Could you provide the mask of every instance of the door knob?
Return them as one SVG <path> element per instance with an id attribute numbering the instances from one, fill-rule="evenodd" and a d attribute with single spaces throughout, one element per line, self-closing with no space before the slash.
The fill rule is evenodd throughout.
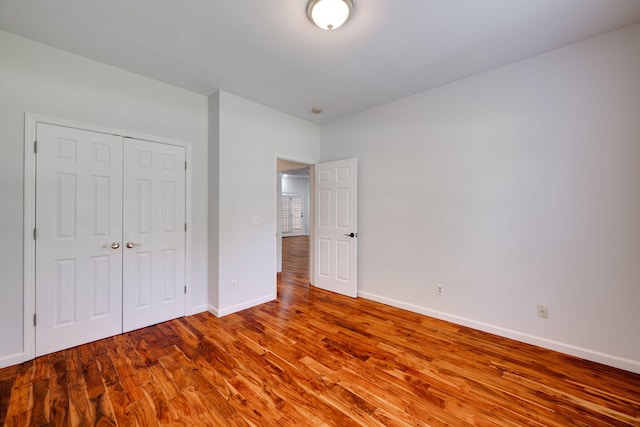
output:
<path id="1" fill-rule="evenodd" d="M 129 242 L 127 242 L 125 246 L 130 249 L 134 247 L 141 246 L 143 245 L 139 243 Z"/>
<path id="2" fill-rule="evenodd" d="M 120 246 L 121 245 L 117 242 L 115 242 L 111 244 L 110 245 L 106 244 L 101 247 L 105 248 L 118 249 Z"/>
<path id="3" fill-rule="evenodd" d="M 350 237 L 352 238 L 357 237 L 357 233 L 354 233 L 352 232 L 348 234 L 345 234 L 345 236 Z"/>

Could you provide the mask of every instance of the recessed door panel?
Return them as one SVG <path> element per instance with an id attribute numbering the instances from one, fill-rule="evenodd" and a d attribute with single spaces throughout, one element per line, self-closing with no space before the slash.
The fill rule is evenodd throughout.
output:
<path id="1" fill-rule="evenodd" d="M 92 193 L 93 199 L 91 215 L 92 225 L 92 236 L 104 238 L 110 235 L 110 204 L 112 195 L 111 194 L 111 184 L 109 176 L 92 176 L 93 184 Z"/>
<path id="2" fill-rule="evenodd" d="M 139 179 L 135 181 L 136 189 L 136 194 L 135 201 L 136 205 L 134 208 L 137 215 L 134 217 L 127 216 L 128 222 L 135 221 L 135 224 L 127 224 L 133 227 L 137 235 L 151 235 L 152 217 L 152 190 L 153 182 L 149 179 Z"/>
<path id="3" fill-rule="evenodd" d="M 176 200 L 177 190 L 175 181 L 171 182 L 164 181 L 162 184 L 162 198 L 161 202 L 162 208 L 160 211 L 162 215 L 161 219 L 162 225 L 162 229 L 164 233 L 175 233 L 177 230 L 177 225 L 176 220 L 178 208 L 176 204 Z"/>
<path id="4" fill-rule="evenodd" d="M 318 240 L 318 260 L 319 258 L 318 267 L 318 274 L 323 277 L 327 278 L 331 278 L 331 263 L 331 240 L 322 238 Z"/>
<path id="5" fill-rule="evenodd" d="M 172 172 L 176 170 L 177 158 L 178 157 L 174 154 L 170 153 L 163 153 L 161 157 L 162 162 L 161 166 L 164 171 Z"/>
<path id="6" fill-rule="evenodd" d="M 109 297 L 111 290 L 109 285 L 111 281 L 110 275 L 111 271 L 110 264 L 111 257 L 104 255 L 92 257 L 92 280 L 91 284 L 92 292 L 91 298 L 93 303 L 91 317 L 93 319 L 104 316 L 108 316 L 110 313 L 110 299 Z"/>
<path id="7" fill-rule="evenodd" d="M 350 219 L 351 221 L 350 208 L 350 188 L 336 188 L 336 226 L 350 232 L 350 230 L 346 230 L 351 227 Z"/>
<path id="8" fill-rule="evenodd" d="M 53 302 L 55 309 L 55 327 L 59 327 L 69 325 L 75 323 L 76 317 L 76 259 L 55 260 L 56 268 L 56 284 Z"/>
<path id="9" fill-rule="evenodd" d="M 329 168 L 323 168 L 317 172 L 318 182 L 318 183 L 323 184 L 332 182 L 332 173 L 333 171 Z"/>
<path id="10" fill-rule="evenodd" d="M 337 264 L 336 279 L 347 282 L 351 279 L 350 268 L 350 242 L 345 240 L 338 240 L 336 243 L 336 251 L 337 255 L 336 260 Z"/>
<path id="11" fill-rule="evenodd" d="M 149 170 L 152 166 L 152 152 L 148 150 L 139 149 L 134 151 L 137 157 L 137 168 L 141 170 L 144 169 Z M 132 166 L 135 168 L 132 164 Z"/>
<path id="12" fill-rule="evenodd" d="M 163 303 L 173 302 L 176 298 L 177 286 L 176 280 L 177 280 L 176 274 L 177 260 L 176 256 L 177 254 L 176 250 L 170 249 L 162 251 L 162 262 L 164 269 L 164 284 Z"/>
<path id="13" fill-rule="evenodd" d="M 135 275 L 131 275 L 127 277 L 126 283 L 131 286 L 131 290 L 136 299 L 135 309 L 138 310 L 147 308 L 151 306 L 151 282 L 152 278 L 151 265 L 152 267 L 151 253 L 146 251 L 139 251 L 132 257 L 135 269 Z"/>
<path id="14" fill-rule="evenodd" d="M 351 171 L 351 167 L 349 166 L 341 166 L 343 167 L 338 167 L 335 169 L 336 181 L 338 183 L 345 183 L 349 184 L 351 175 L 350 176 Z"/>
<path id="15" fill-rule="evenodd" d="M 106 144 L 97 143 L 93 143 L 93 148 L 94 160 L 93 158 L 94 163 L 107 166 L 111 164 L 111 146 Z"/>
<path id="16" fill-rule="evenodd" d="M 332 191 L 329 189 L 321 189 L 318 193 L 318 200 L 317 204 L 318 208 L 318 226 L 328 228 L 332 227 L 333 222 L 331 217 L 333 216 L 331 198 L 332 200 Z"/>
<path id="17" fill-rule="evenodd" d="M 77 160 L 77 135 L 69 135 L 70 137 L 59 136 L 55 138 L 55 142 L 57 146 L 57 159 L 64 162 L 68 163 L 75 163 Z"/>
<path id="18" fill-rule="evenodd" d="M 111 291 L 109 284 L 111 281 L 111 267 L 110 265 L 111 257 L 104 255 L 92 257 L 93 264 L 92 269 L 91 296 L 93 310 L 90 316 L 94 319 L 98 317 L 108 316 L 110 312 L 109 302 L 110 304 L 109 295 Z"/>
<path id="19" fill-rule="evenodd" d="M 57 239 L 71 239 L 75 238 L 76 226 L 76 215 L 77 209 L 76 202 L 77 200 L 76 175 L 68 173 L 57 173 L 56 203 Z"/>

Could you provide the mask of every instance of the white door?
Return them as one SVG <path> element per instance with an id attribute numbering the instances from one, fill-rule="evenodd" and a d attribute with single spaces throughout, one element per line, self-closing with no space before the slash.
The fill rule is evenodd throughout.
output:
<path id="1" fill-rule="evenodd" d="M 36 329 L 36 356 L 38 356 L 117 334 L 122 331 L 122 215 L 122 137 L 44 124 L 38 124 L 36 129 L 38 145 L 36 173 L 36 225 L 37 229 L 36 250 L 36 311 L 38 319 Z"/>
<path id="2" fill-rule="evenodd" d="M 314 285 L 327 290 L 353 297 L 357 297 L 357 158 L 331 162 L 316 165 L 316 203 L 315 207 L 316 229 L 314 242 L 315 248 L 315 266 Z"/>
<path id="3" fill-rule="evenodd" d="M 124 215 L 123 268 L 124 272 L 123 295 L 123 328 L 125 332 L 185 315 L 185 237 L 185 147 L 128 139 L 124 143 L 125 170 L 124 177 Z"/>

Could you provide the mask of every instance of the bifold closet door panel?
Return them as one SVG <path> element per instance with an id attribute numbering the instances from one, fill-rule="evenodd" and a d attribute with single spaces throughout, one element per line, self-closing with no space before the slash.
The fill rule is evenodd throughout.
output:
<path id="1" fill-rule="evenodd" d="M 129 331 L 185 315 L 185 176 L 185 147 L 130 139 L 124 141 L 124 201 L 123 216 L 124 220 L 123 275 L 123 331 Z"/>
<path id="2" fill-rule="evenodd" d="M 36 313 L 37 317 L 36 336 L 36 356 L 46 354 L 120 333 L 122 329 L 122 180 L 123 173 L 122 154 L 122 137 L 58 126 L 38 123 L 37 127 L 36 188 Z"/>

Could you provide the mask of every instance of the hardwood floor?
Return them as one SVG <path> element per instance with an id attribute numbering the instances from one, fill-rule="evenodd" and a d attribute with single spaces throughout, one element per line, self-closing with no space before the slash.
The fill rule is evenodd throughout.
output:
<path id="1" fill-rule="evenodd" d="M 351 299 L 309 287 L 305 256 L 288 257 L 280 280 L 278 300 L 219 319 L 207 313 L 183 318 L 45 356 L 29 362 L 0 370 L 0 423 L 10 426 L 155 426 L 439 426 L 446 425 L 515 426 L 601 426 L 640 425 L 640 376 L 362 299 Z M 288 238 L 285 248 L 300 243 L 301 238 Z"/>

